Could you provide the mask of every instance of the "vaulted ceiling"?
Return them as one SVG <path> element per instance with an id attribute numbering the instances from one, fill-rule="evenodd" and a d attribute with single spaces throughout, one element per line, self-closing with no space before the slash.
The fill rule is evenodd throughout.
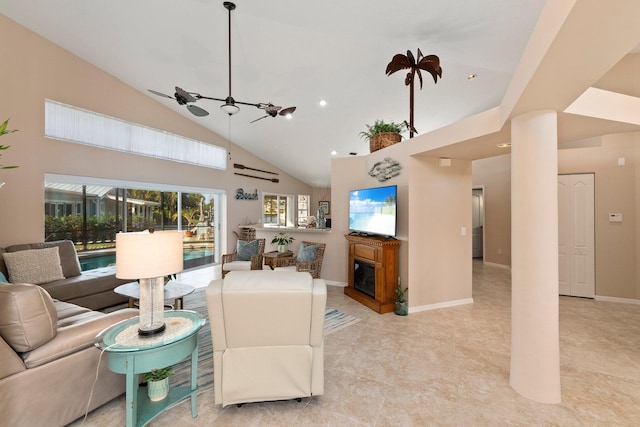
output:
<path id="1" fill-rule="evenodd" d="M 395 53 L 421 52 L 440 56 L 443 75 L 436 85 L 426 73 L 422 90 L 416 90 L 415 125 L 420 135 L 509 102 L 504 99 L 512 81 L 546 1 L 542 0 L 447 1 L 401 0 L 374 3 L 369 0 L 282 1 L 235 0 L 236 8 L 232 13 L 232 96 L 237 100 L 253 103 L 270 102 L 283 107 L 298 107 L 291 120 L 281 116 L 250 122 L 262 116 L 264 111 L 246 105 L 233 117 L 219 110 L 220 102 L 202 99 L 195 104 L 212 114 L 198 118 L 174 100 L 150 94 L 149 89 L 173 95 L 175 86 L 210 97 L 225 98 L 228 94 L 228 13 L 221 0 L 112 0 L 107 2 L 28 0 L 20 1 L 0 0 L 1 13 L 102 69 L 155 100 L 215 132 L 314 187 L 329 186 L 331 157 L 368 154 L 368 146 L 357 134 L 376 119 L 403 121 L 409 118 L 409 89 L 405 86 L 403 71 L 386 77 L 385 68 Z M 534 89 L 528 86 L 524 102 L 533 102 Z M 544 86 L 544 82 L 533 79 L 528 84 Z M 509 111 L 517 111 L 520 105 L 515 100 Z"/>

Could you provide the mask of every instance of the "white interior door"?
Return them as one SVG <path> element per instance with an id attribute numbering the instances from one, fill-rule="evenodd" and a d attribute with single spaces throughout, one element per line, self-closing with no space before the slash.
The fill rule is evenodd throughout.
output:
<path id="1" fill-rule="evenodd" d="M 559 263 L 559 294 L 564 295 L 593 298 L 595 294 L 594 203 L 594 174 L 589 174 L 558 175 Z"/>

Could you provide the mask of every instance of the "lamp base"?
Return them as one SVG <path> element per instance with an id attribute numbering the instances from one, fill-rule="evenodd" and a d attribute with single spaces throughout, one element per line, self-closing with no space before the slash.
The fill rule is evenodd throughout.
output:
<path id="1" fill-rule="evenodd" d="M 166 329 L 166 325 L 163 321 L 163 323 L 158 325 L 158 324 L 153 325 L 141 326 L 138 329 L 138 335 L 141 336 L 153 336 L 161 333 Z"/>

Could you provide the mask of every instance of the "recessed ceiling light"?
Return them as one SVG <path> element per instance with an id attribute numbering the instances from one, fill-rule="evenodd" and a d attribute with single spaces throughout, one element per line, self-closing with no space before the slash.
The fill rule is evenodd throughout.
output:
<path id="1" fill-rule="evenodd" d="M 471 74 L 466 78 L 470 81 L 474 80 L 477 76 L 478 75 L 474 73 L 472 74 Z"/>
<path id="2" fill-rule="evenodd" d="M 290 119 L 288 120 L 292 119 L 292 114 L 290 113 L 285 115 L 286 119 Z"/>
<path id="3" fill-rule="evenodd" d="M 511 143 L 500 143 L 502 144 L 497 144 L 497 147 L 500 148 L 509 148 L 511 147 Z"/>
<path id="4" fill-rule="evenodd" d="M 319 104 L 322 108 L 323 107 L 327 105 L 327 101 L 323 99 L 322 98 L 319 102 Z"/>
<path id="5" fill-rule="evenodd" d="M 337 155 L 337 151 L 336 150 L 332 150 L 331 153 L 331 155 L 335 155 L 333 156 Z"/>

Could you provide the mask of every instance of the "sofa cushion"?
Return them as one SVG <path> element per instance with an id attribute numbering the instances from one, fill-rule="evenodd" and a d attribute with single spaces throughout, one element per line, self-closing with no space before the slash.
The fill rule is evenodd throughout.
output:
<path id="1" fill-rule="evenodd" d="M 4 253 L 3 255 L 9 274 L 10 281 L 13 283 L 18 283 L 41 284 L 63 279 L 64 277 L 60 263 L 59 250 L 57 246 L 51 248 L 32 250 L 26 250 L 13 253 Z"/>
<path id="2" fill-rule="evenodd" d="M 117 286 L 132 281 L 127 279 L 119 279 L 115 277 L 115 267 L 111 266 L 86 271 L 81 275 L 60 280 L 58 280 L 42 284 L 42 287 L 50 294 L 53 299 L 70 302 L 71 300 L 100 293 L 109 292 L 113 293 L 113 289 Z"/>
<path id="3" fill-rule="evenodd" d="M 72 241 L 68 240 L 61 240 L 59 241 L 45 242 L 15 245 L 5 248 L 7 252 L 16 252 L 31 249 L 41 249 L 55 247 L 59 248 L 60 263 L 62 267 L 64 277 L 68 278 L 78 276 L 82 273 L 76 250 Z M 0 269 L 2 266 L 0 262 Z"/>
<path id="4" fill-rule="evenodd" d="M 0 336 L 18 353 L 30 351 L 46 343 L 54 338 L 57 332 L 57 312 L 53 301 L 47 292 L 37 285 L 25 284 L 9 284 L 0 286 L 0 328 Z"/>
<path id="5" fill-rule="evenodd" d="M 251 258 L 258 253 L 258 241 L 254 240 L 247 242 L 242 240 L 238 240 L 237 245 L 237 259 L 240 261 L 251 261 Z"/>
<path id="6" fill-rule="evenodd" d="M 251 269 L 251 262 L 249 261 L 233 261 L 224 264 L 224 270 L 227 271 L 250 271 Z"/>
<path id="7" fill-rule="evenodd" d="M 0 273 L 2 273 L 5 277 L 8 276 L 8 272 L 6 268 L 2 254 L 6 252 L 4 248 L 0 247 Z"/>

